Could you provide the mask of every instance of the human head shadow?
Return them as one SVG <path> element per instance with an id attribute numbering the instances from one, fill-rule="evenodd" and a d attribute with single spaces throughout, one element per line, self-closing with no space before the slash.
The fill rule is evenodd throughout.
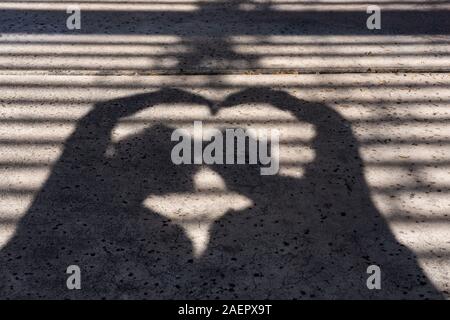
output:
<path id="1" fill-rule="evenodd" d="M 15 235 L 0 252 L 1 271 L 0 298 L 290 298 L 440 298 L 439 294 L 422 272 L 413 253 L 397 241 L 380 213 L 373 204 L 363 174 L 363 164 L 359 155 L 357 141 L 348 122 L 334 110 L 323 104 L 303 101 L 283 91 L 264 88 L 253 88 L 230 95 L 218 106 L 198 95 L 175 89 L 164 89 L 151 93 L 122 98 L 96 104 L 91 112 L 78 122 L 48 180 L 19 224 Z M 192 165 L 174 165 L 169 157 L 173 143 L 169 139 L 173 129 L 161 123 L 116 143 L 108 156 L 111 131 L 120 119 L 160 103 L 195 103 L 208 106 L 212 111 L 245 103 L 268 103 L 277 108 L 291 112 L 298 120 L 312 124 L 317 132 L 311 146 L 315 153 L 314 161 L 306 165 L 304 175 L 299 179 L 280 176 L 260 176 L 259 165 L 210 165 L 211 169 L 220 174 L 229 190 L 243 194 L 253 202 L 253 206 L 245 210 L 228 213 L 214 223 L 208 248 L 201 258 L 193 259 L 190 241 L 175 223 L 142 206 L 144 199 L 150 195 L 195 191 L 191 178 L 199 167 Z M 83 272 L 83 289 L 70 291 L 65 287 L 67 265 L 79 265 Z M 382 290 L 368 290 L 366 268 L 372 264 L 380 265 L 382 272 Z"/>
<path id="2" fill-rule="evenodd" d="M 409 249 L 397 241 L 384 218 L 372 202 L 371 195 L 363 174 L 364 166 L 359 153 L 359 144 L 352 131 L 350 123 L 337 112 L 325 104 L 308 102 L 297 98 L 287 92 L 265 88 L 251 88 L 231 95 L 221 104 L 220 109 L 244 104 L 269 104 L 281 110 L 288 111 L 298 120 L 314 125 L 316 135 L 310 145 L 315 154 L 315 160 L 304 165 L 304 174 L 300 179 L 280 176 L 261 176 L 258 165 L 237 166 L 231 165 L 216 166 L 216 170 L 224 179 L 228 188 L 252 199 L 255 206 L 244 211 L 226 214 L 212 231 L 212 237 L 208 259 L 213 260 L 219 256 L 228 263 L 222 267 L 222 273 L 238 275 L 234 277 L 233 292 L 228 297 L 263 298 L 371 298 L 413 299 L 441 297 L 418 265 L 417 258 Z M 382 269 L 382 290 L 369 290 L 366 285 L 367 267 L 374 264 Z M 247 271 L 254 270 L 250 273 L 239 272 L 244 265 Z M 254 277 L 253 283 L 246 277 Z"/>
<path id="3" fill-rule="evenodd" d="M 111 141 L 111 132 L 120 119 L 157 104 L 194 103 L 210 107 L 212 103 L 197 95 L 175 89 L 164 89 L 151 93 L 137 95 L 99 103 L 79 121 L 74 132 L 66 141 L 62 155 L 53 168 L 51 175 L 37 195 L 29 210 L 19 222 L 15 235 L 1 251 L 0 256 L 1 273 L 0 296 L 4 298 L 102 298 L 153 297 L 170 298 L 171 292 L 177 290 L 173 283 L 178 276 L 176 266 L 183 264 L 192 257 L 189 242 L 178 227 L 142 206 L 143 201 L 148 195 L 190 191 L 192 187 L 191 179 L 193 167 L 173 166 L 170 158 L 172 129 L 162 124 L 152 126 L 140 133 L 127 137 L 114 145 Z M 82 290 L 68 291 L 66 285 L 66 268 L 70 265 L 79 265 L 82 271 Z M 163 289 L 170 285 L 172 290 Z"/>

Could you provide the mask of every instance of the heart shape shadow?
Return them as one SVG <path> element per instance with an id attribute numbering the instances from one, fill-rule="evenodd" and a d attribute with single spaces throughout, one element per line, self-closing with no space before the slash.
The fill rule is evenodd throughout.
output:
<path id="1" fill-rule="evenodd" d="M 415 255 L 395 239 L 382 215 L 373 204 L 362 171 L 363 165 L 350 124 L 338 113 L 324 104 L 303 101 L 284 91 L 267 88 L 251 88 L 229 95 L 223 102 L 215 103 L 198 95 L 177 89 L 167 89 L 99 103 L 78 122 L 76 129 L 66 142 L 63 153 L 27 213 L 20 221 L 15 234 L 0 252 L 0 297 L 91 298 L 252 298 L 366 298 L 441 297 L 417 264 Z M 195 166 L 174 166 L 170 160 L 170 135 L 173 129 L 163 123 L 155 125 L 118 143 L 113 156 L 107 157 L 113 129 L 121 119 L 158 104 L 203 104 L 213 113 L 242 104 L 268 104 L 279 110 L 287 111 L 299 121 L 312 124 L 317 132 L 310 144 L 316 158 L 304 165 L 304 173 L 300 179 L 288 176 L 261 176 L 257 165 L 213 165 L 206 167 L 220 176 L 227 189 L 250 200 L 252 205 L 231 209 L 211 224 L 209 242 L 200 259 L 194 260 L 190 241 L 177 224 L 143 205 L 149 195 L 163 196 L 193 192 L 197 189 L 193 180 L 199 168 Z M 65 286 L 65 268 L 76 263 L 83 269 L 83 291 L 68 291 Z M 366 286 L 366 268 L 373 263 L 383 269 L 383 290 L 368 290 Z M 11 259 L 20 253 L 20 259 Z M 213 201 L 209 206 L 219 205 Z"/>

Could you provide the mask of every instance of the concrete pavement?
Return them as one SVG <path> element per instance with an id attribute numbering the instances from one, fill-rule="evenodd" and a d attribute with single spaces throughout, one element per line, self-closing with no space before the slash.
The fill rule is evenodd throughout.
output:
<path id="1" fill-rule="evenodd" d="M 437 1 L 374 2 L 382 8 L 382 30 L 366 30 L 367 4 L 353 1 L 314 2 L 298 1 L 247 2 L 190 1 L 45 1 L 1 2 L 0 9 L 0 298 L 190 298 L 291 298 L 304 299 L 327 298 L 448 298 L 450 294 L 450 200 L 450 80 L 448 3 Z M 210 128 L 280 129 L 280 170 L 276 176 L 261 176 L 257 165 L 174 165 L 170 159 L 172 131 L 180 127 L 190 131 L 195 120 Z M 77 4 L 82 10 L 82 30 L 66 30 L 67 6 Z M 67 266 L 81 266 L 82 290 L 67 290 Z M 367 267 L 374 264 L 381 268 L 382 290 L 367 289 Z"/>
<path id="2" fill-rule="evenodd" d="M 450 173 L 448 165 L 449 113 L 449 74 L 335 74 L 331 75 L 191 76 L 1 76 L 2 109 L 0 130 L 2 177 L 2 261 L 10 268 L 1 291 L 3 297 L 212 298 L 404 297 L 408 298 L 437 297 L 431 287 L 445 294 L 449 289 L 448 189 Z M 170 141 L 163 133 L 178 127 L 191 127 L 194 119 L 203 121 L 205 125 L 224 127 L 273 127 L 281 129 L 279 181 L 250 175 L 251 169 L 240 166 L 223 171 L 219 166 L 187 166 L 185 173 L 175 171 L 168 157 Z M 178 228 L 174 218 L 167 220 L 168 201 L 183 204 L 178 214 L 203 208 L 189 206 L 192 192 L 205 200 L 212 224 L 205 250 L 200 257 L 194 259 L 192 243 L 196 232 L 189 234 Z M 139 103 L 131 97 L 141 93 L 149 94 L 148 106 L 137 113 L 121 119 L 112 127 L 99 118 L 89 125 L 86 121 L 100 103 L 121 97 Z M 240 208 L 238 199 L 218 220 L 207 200 L 215 194 L 202 187 L 202 182 L 222 185 L 223 196 L 248 199 Z M 74 292 L 65 289 L 65 267 L 67 263 L 81 265 L 83 272 L 83 290 Z M 365 287 L 366 272 L 361 267 L 370 263 L 381 264 L 384 290 L 373 292 Z M 199 96 L 217 106 L 233 95 L 251 97 L 251 88 L 258 88 L 257 98 L 236 98 L 235 106 L 211 113 L 208 106 L 192 97 Z M 177 88 L 192 95 L 187 98 L 175 91 L 166 99 L 156 98 L 161 88 Z M 428 284 L 411 268 L 416 256 Z M 287 92 L 299 104 L 291 111 L 287 98 L 276 92 Z M 399 248 L 392 249 L 393 242 L 407 246 L 410 257 L 404 257 Z M 296 109 L 311 113 L 312 118 L 298 119 L 294 114 Z M 111 142 L 103 155 L 103 134 Z M 377 236 L 387 248 L 378 252 Z M 332 115 L 331 128 L 323 127 Z M 101 150 L 102 161 L 94 153 Z M 371 227 L 387 223 L 386 228 Z M 114 163 L 117 157 L 126 163 Z M 233 170 L 242 170 L 235 178 Z M 343 271 L 349 282 L 342 281 Z"/>
<path id="3" fill-rule="evenodd" d="M 449 3 L 440 1 L 373 1 L 369 3 L 346 0 L 324 2 L 308 1 L 171 1 L 146 1 L 51 1 L 1 2 L 0 7 L 1 22 L 0 27 L 0 70 L 7 72 L 91 74 L 212 74 L 256 72 L 260 73 L 287 72 L 334 72 L 449 71 Z M 378 5 L 381 10 L 381 29 L 368 30 L 365 23 L 369 15 L 366 11 L 369 4 Z M 68 15 L 65 9 L 76 4 L 81 9 L 81 30 L 68 30 L 66 26 Z"/>

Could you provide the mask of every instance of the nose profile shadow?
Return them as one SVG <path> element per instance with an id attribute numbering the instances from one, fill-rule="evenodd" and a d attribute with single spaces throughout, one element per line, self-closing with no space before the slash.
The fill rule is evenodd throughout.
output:
<path id="1" fill-rule="evenodd" d="M 79 121 L 74 132 L 65 143 L 64 150 L 47 181 L 18 225 L 15 234 L 0 252 L 0 298 L 147 298 L 160 299 L 219 298 L 262 299 L 363 298 L 443 298 L 421 269 L 414 254 L 396 239 L 382 215 L 373 204 L 363 173 L 364 165 L 359 154 L 357 141 L 348 122 L 333 109 L 324 104 L 304 101 L 283 91 L 264 88 L 253 88 L 233 93 L 217 106 L 199 95 L 176 89 L 167 89 L 99 103 Z M 207 249 L 200 258 L 194 259 L 190 241 L 178 224 L 142 205 L 147 196 L 196 192 L 192 177 L 199 169 L 199 165 L 173 165 L 170 156 L 174 143 L 170 140 L 173 128 L 162 122 L 115 143 L 111 142 L 111 132 L 120 119 L 161 103 L 178 104 L 200 104 L 208 107 L 212 112 L 245 103 L 266 104 L 291 113 L 296 119 L 313 125 L 317 132 L 310 146 L 316 153 L 315 160 L 305 165 L 304 175 L 300 178 L 277 175 L 261 177 L 259 165 L 209 165 L 224 181 L 228 189 L 252 200 L 252 207 L 241 210 L 231 210 L 213 223 Z M 82 290 L 66 290 L 66 270 L 69 265 L 79 265 L 82 271 Z M 381 268 L 382 286 L 380 290 L 369 290 L 366 285 L 367 267 L 374 264 Z M 109 155 L 107 151 L 112 144 L 114 152 Z"/>

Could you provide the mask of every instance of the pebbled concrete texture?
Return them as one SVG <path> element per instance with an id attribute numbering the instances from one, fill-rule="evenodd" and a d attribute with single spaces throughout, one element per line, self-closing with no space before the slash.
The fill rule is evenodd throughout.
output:
<path id="1" fill-rule="evenodd" d="M 449 186 L 450 95 L 449 74 L 388 73 L 376 74 L 165 76 L 106 76 L 0 75 L 0 239 L 0 298 L 146 298 L 159 299 L 182 298 L 279 298 L 298 299 L 336 298 L 449 298 L 450 207 Z M 280 132 L 280 172 L 273 176 L 261 176 L 256 165 L 173 165 L 170 159 L 172 131 L 176 128 L 191 128 L 194 120 L 201 120 L 205 126 L 219 128 L 278 128 Z M 80 265 L 82 273 L 82 289 L 70 291 L 66 287 L 66 267 Z M 366 269 L 372 263 L 381 267 L 382 290 L 368 290 Z"/>
<path id="2" fill-rule="evenodd" d="M 449 4 L 441 1 L 374 1 L 381 9 L 381 30 L 367 30 L 367 3 L 348 0 L 324 1 L 175 1 L 171 0 L 107 1 L 1 1 L 0 6 L 0 299 L 136 299 L 355 299 L 448 299 L 450 295 L 450 158 L 450 113 Z M 177 128 L 189 133 L 198 119 L 206 129 L 276 129 L 280 131 L 279 173 L 261 177 L 259 165 L 174 165 L 169 155 L 175 144 L 170 135 Z M 81 30 L 66 29 L 67 8 L 75 4 L 81 9 Z M 80 266 L 82 290 L 67 290 L 67 269 L 71 265 Z M 381 268 L 381 290 L 367 289 L 367 267 L 374 264 Z"/>
<path id="3" fill-rule="evenodd" d="M 409 72 L 450 71 L 449 42 L 450 22 L 448 18 L 450 5 L 444 1 L 371 1 L 367 3 L 349 0 L 329 1 L 287 1 L 283 0 L 265 1 L 172 1 L 108 1 L 3 1 L 0 5 L 0 69 L 3 73 L 114 74 L 213 74 L 254 72 L 269 73 L 284 71 L 305 73 L 326 72 L 383 72 L 398 71 Z M 381 12 L 381 30 L 368 30 L 366 26 L 368 4 L 380 6 Z M 67 30 L 67 8 L 76 4 L 81 10 L 81 30 Z"/>

